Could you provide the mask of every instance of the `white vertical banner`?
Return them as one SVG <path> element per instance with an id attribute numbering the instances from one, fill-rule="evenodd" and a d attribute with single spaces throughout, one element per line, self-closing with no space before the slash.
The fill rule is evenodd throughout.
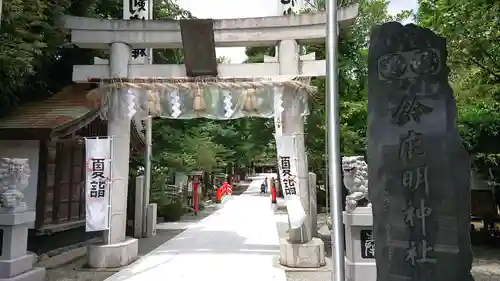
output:
<path id="1" fill-rule="evenodd" d="M 147 20 L 152 19 L 152 0 L 123 0 L 123 19 L 128 20 Z M 151 54 L 152 56 L 151 50 L 147 49 L 132 49 L 132 59 L 130 64 L 144 64 L 149 63 L 148 59 L 152 59 Z"/>
<path id="2" fill-rule="evenodd" d="M 306 218 L 306 214 L 299 197 L 298 165 L 297 144 L 298 139 L 294 136 L 280 136 L 276 135 L 276 141 L 279 165 L 280 182 L 283 189 L 285 200 L 291 228 L 294 229 L 301 227 Z"/>
<path id="3" fill-rule="evenodd" d="M 112 157 L 112 139 L 108 137 L 101 138 L 85 138 L 86 160 L 86 185 L 85 189 L 86 201 L 86 231 L 88 232 L 105 230 L 109 229 L 110 205 L 110 193 L 112 186 L 111 161 Z"/>
<path id="4" fill-rule="evenodd" d="M 123 0 L 123 19 L 128 20 L 149 20 L 153 18 L 153 0 Z M 152 49 L 132 49 L 132 59 L 129 63 L 134 65 L 141 64 L 152 64 Z M 144 118 L 148 115 L 149 112 L 140 109 L 136 107 L 137 113 L 132 115 L 132 120 L 139 131 L 140 131 L 145 135 L 145 122 Z M 141 99 L 142 95 L 135 95 L 135 97 Z M 144 102 L 140 100 L 136 102 Z"/>

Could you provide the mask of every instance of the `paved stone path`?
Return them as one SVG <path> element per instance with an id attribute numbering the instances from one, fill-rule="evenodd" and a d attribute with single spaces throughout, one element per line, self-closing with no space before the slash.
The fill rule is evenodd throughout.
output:
<path id="1" fill-rule="evenodd" d="M 191 225 L 188 229 L 143 257 L 134 264 L 106 279 L 108 281 L 139 281 L 156 280 L 160 278 L 178 281 L 197 281 L 201 280 L 234 281 L 256 281 L 282 281 L 286 280 L 285 272 L 274 264 L 279 253 L 279 240 L 273 211 L 271 207 L 269 195 L 260 195 L 260 180 L 254 180 L 246 192 L 227 201 L 223 207 L 212 215 L 195 224 Z"/>

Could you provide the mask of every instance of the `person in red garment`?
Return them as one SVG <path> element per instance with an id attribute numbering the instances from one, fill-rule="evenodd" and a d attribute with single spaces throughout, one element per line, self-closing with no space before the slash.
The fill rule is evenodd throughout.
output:
<path id="1" fill-rule="evenodd" d="M 193 182 L 193 205 L 194 213 L 196 216 L 198 212 L 199 200 L 199 195 L 200 181 L 199 177 L 194 177 Z"/>
<path id="2" fill-rule="evenodd" d="M 231 195 L 232 193 L 232 188 L 230 184 L 226 181 L 223 184 L 224 188 L 222 189 L 225 191 L 225 195 Z"/>

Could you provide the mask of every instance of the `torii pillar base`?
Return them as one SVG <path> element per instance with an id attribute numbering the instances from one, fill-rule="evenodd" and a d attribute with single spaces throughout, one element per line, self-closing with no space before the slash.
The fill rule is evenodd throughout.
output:
<path id="1" fill-rule="evenodd" d="M 128 265 L 138 259 L 138 239 L 129 238 L 123 242 L 111 244 L 101 245 L 88 245 L 88 266 L 92 268 L 113 268 L 122 267 Z"/>
<path id="2" fill-rule="evenodd" d="M 309 242 L 300 244 L 301 243 L 293 243 L 285 238 L 280 238 L 280 264 L 287 267 L 298 268 L 319 268 L 325 266 L 326 263 L 325 258 L 325 253 L 324 244 L 322 240 L 318 238 L 313 238 Z"/>
<path id="3" fill-rule="evenodd" d="M 306 243 L 300 244 L 291 243 L 287 238 L 280 238 L 280 249 L 279 266 L 285 271 L 287 280 L 292 281 L 305 281 L 326 280 L 330 280 L 332 267 L 330 262 L 325 258 L 324 242 L 318 238 L 312 238 L 312 240 Z"/>

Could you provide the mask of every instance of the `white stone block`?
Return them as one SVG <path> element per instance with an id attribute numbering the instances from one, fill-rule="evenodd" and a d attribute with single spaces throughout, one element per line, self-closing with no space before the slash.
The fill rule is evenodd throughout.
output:
<path id="1" fill-rule="evenodd" d="M 374 254 L 374 252 L 370 252 L 369 245 L 366 244 L 366 238 L 369 234 L 373 235 L 372 232 L 373 217 L 371 207 L 357 207 L 353 212 L 343 212 L 343 218 L 345 229 L 346 248 L 345 257 L 345 261 L 346 279 L 350 281 L 376 281 L 376 266 L 375 259 L 370 256 Z M 373 240 L 372 247 L 376 246 Z"/>
<path id="2" fill-rule="evenodd" d="M 146 226 L 145 237 L 151 237 L 156 235 L 157 215 L 157 205 L 158 204 L 152 203 L 148 205 L 147 209 L 146 222 Z"/>
<path id="3" fill-rule="evenodd" d="M 137 259 L 138 255 L 138 240 L 136 239 L 130 238 L 125 241 L 120 243 L 101 245 L 88 245 L 88 265 L 92 268 L 110 268 L 121 267 L 129 264 L 133 262 Z"/>
<path id="4" fill-rule="evenodd" d="M 309 198 L 310 196 L 309 203 L 310 203 L 309 210 L 309 214 L 311 218 L 311 233 L 312 237 L 318 237 L 317 220 L 317 204 L 316 179 L 317 177 L 315 173 L 309 172 Z"/>
<path id="5" fill-rule="evenodd" d="M 325 257 L 324 244 L 322 240 L 317 238 L 313 238 L 312 240 L 307 243 L 301 244 L 293 244 L 289 242 L 287 238 L 280 238 L 280 257 L 279 261 L 281 265 L 288 267 L 301 268 L 317 268 L 325 266 Z"/>
<path id="6" fill-rule="evenodd" d="M 144 176 L 139 176 L 137 178 L 136 176 L 135 193 L 134 212 L 134 233 L 133 233 L 135 238 L 142 238 L 143 228 L 142 230 L 143 222 L 143 218 L 147 215 L 143 213 L 144 209 L 143 206 L 143 202 Z"/>

